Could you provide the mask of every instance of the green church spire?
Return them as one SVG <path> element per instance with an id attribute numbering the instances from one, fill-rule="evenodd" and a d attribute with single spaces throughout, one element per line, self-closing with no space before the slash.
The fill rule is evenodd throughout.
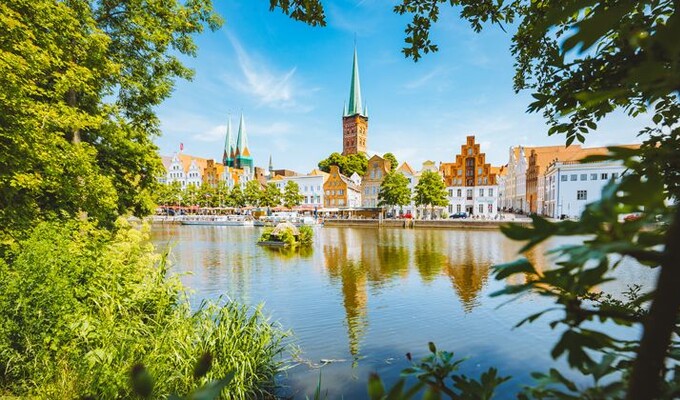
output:
<path id="1" fill-rule="evenodd" d="M 349 105 L 347 111 L 347 115 L 362 114 L 361 95 L 358 64 L 357 50 L 355 45 L 354 52 L 352 72 L 350 91 L 349 101 Z"/>
<path id="2" fill-rule="evenodd" d="M 231 123 L 231 117 L 229 117 L 228 122 L 224 148 L 223 159 L 223 164 L 226 166 L 233 166 L 233 159 L 234 147 L 232 134 Z"/>

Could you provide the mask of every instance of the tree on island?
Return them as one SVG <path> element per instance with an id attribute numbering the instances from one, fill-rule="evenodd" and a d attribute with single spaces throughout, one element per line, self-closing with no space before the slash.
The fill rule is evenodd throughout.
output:
<path id="1" fill-rule="evenodd" d="M 617 160 L 629 169 L 626 175 L 609 183 L 598 201 L 588 204 L 579 222 L 552 222 L 533 215 L 532 227 L 507 226 L 502 229 L 509 238 L 527 242 L 521 251 L 526 251 L 553 236 L 587 235 L 594 238 L 579 245 L 560 248 L 557 252 L 564 261 L 548 274 L 538 271 L 526 260 L 495 267 L 497 280 L 516 274 L 533 276 L 524 284 L 507 287 L 498 294 L 537 293 L 552 298 L 565 313 L 564 317 L 553 320 L 552 325 L 567 329 L 551 352 L 554 358 L 565 354 L 570 367 L 593 379 L 594 386 L 577 386 L 554 369 L 548 374 L 534 374 L 540 381 L 522 391 L 524 398 L 569 398 L 594 397 L 635 400 L 674 397 L 680 374 L 665 365 L 679 349 L 677 318 L 680 311 L 680 269 L 677 264 L 680 257 L 680 208 L 674 200 L 669 207 L 664 200 L 680 198 L 680 88 L 680 67 L 678 2 L 669 0 L 616 2 L 586 1 L 500 1 L 495 3 L 464 0 L 452 0 L 449 4 L 458 8 L 462 19 L 467 20 L 475 31 L 480 31 L 486 23 L 514 29 L 511 51 L 516 60 L 515 91 L 530 90 L 535 100 L 528 107 L 528 112 L 542 112 L 549 124 L 548 135 L 564 134 L 567 146 L 575 141 L 584 142 L 587 134 L 597 129 L 598 122 L 618 109 L 632 116 L 651 114 L 652 123 L 640 133 L 644 140 L 640 149 L 610 148 L 608 155 L 589 157 L 589 161 Z M 407 27 L 404 54 L 416 61 L 424 54 L 439 50 L 430 38 L 430 30 L 439 17 L 443 0 L 402 0 L 394 9 L 396 13 L 413 15 Z M 628 301 L 613 301 L 605 295 L 592 297 L 618 264 L 609 261 L 623 257 L 633 258 L 643 265 L 661 268 L 656 287 L 628 293 Z M 271 8 L 280 8 L 294 19 L 313 25 L 325 25 L 325 16 L 320 0 L 292 1 L 272 0 Z M 642 329 L 642 340 L 623 343 L 592 327 L 594 321 L 610 322 Z M 379 398 L 383 384 L 374 376 L 368 386 Z M 611 375 L 625 378 L 612 385 L 601 385 L 601 377 Z M 640 219 L 624 222 L 623 215 L 638 211 Z M 433 344 L 429 363 L 442 362 Z M 450 387 L 432 386 L 448 394 L 453 393 Z M 521 321 L 534 321 L 546 310 Z M 452 380 L 467 384 L 467 377 Z M 423 382 L 432 375 L 419 375 Z"/>
<path id="2" fill-rule="evenodd" d="M 446 187 L 442 177 L 436 172 L 425 170 L 422 174 L 417 185 L 415 186 L 413 200 L 417 206 L 431 206 L 431 216 L 434 215 L 434 207 L 446 206 L 448 204 Z"/>
<path id="3" fill-rule="evenodd" d="M 384 178 L 381 184 L 378 196 L 379 201 L 378 206 L 399 206 L 400 208 L 411 203 L 411 192 L 408 179 L 402 173 L 396 172 L 389 172 Z"/>
<path id="4" fill-rule="evenodd" d="M 295 181 L 289 180 L 286 184 L 284 188 L 283 201 L 285 207 L 291 209 L 296 206 L 298 206 L 302 203 L 304 196 L 300 193 L 299 186 Z"/>
<path id="5" fill-rule="evenodd" d="M 390 171 L 393 172 L 397 169 L 398 165 L 398 161 L 396 157 L 393 153 L 389 152 L 383 155 L 383 158 L 390 161 Z"/>
<path id="6" fill-rule="evenodd" d="M 365 175 L 368 167 L 368 159 L 365 154 L 361 153 L 344 156 L 340 153 L 334 152 L 327 158 L 318 163 L 319 169 L 325 172 L 330 172 L 330 165 L 337 165 L 341 173 L 346 176 L 350 176 L 355 172 L 361 176 Z"/>
<path id="7" fill-rule="evenodd" d="M 264 207 L 274 207 L 278 206 L 281 202 L 282 195 L 275 183 L 271 182 L 266 185 L 266 187 L 262 192 L 260 198 L 260 205 Z"/>
<path id="8" fill-rule="evenodd" d="M 246 204 L 255 207 L 259 207 L 262 194 L 262 190 L 260 182 L 257 180 L 249 180 L 246 184 L 243 192 Z"/>

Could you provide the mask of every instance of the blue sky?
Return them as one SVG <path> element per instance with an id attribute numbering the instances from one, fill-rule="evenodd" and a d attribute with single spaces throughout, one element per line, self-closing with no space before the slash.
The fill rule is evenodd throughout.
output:
<path id="1" fill-rule="evenodd" d="M 277 11 L 269 12 L 269 2 L 264 0 L 250 1 L 216 0 L 216 8 L 226 21 L 222 29 L 197 36 L 198 56 L 184 61 L 197 72 L 192 82 L 179 81 L 171 98 L 158 108 L 163 135 L 155 141 L 163 154 L 171 154 L 184 142 L 184 153 L 221 160 L 227 119 L 230 114 L 235 129 L 240 113 L 244 112 L 250 150 L 257 165 L 266 167 L 271 153 L 275 167 L 307 172 L 330 153 L 342 150 L 341 115 L 343 104 L 348 98 L 354 40 L 356 35 L 363 101 L 369 108 L 368 149 L 377 153 L 393 152 L 400 162 L 406 161 L 416 168 L 425 160 L 452 161 L 467 135 L 475 135 L 493 166 L 507 163 L 509 147 L 515 145 L 558 145 L 564 143 L 564 136 L 547 137 L 545 123 L 540 115 L 524 113 L 531 100 L 530 93 L 515 94 L 512 89 L 513 59 L 509 50 L 511 36 L 496 27 L 489 27 L 480 34 L 474 33 L 465 22 L 457 18 L 456 9 L 447 9 L 431 34 L 441 51 L 426 56 L 416 63 L 402 55 L 404 28 L 410 18 L 392 13 L 393 3 L 382 0 L 349 0 L 325 1 L 328 26 L 313 28 L 292 20 Z M 616 115 L 599 124 L 598 132 L 587 136 L 587 147 L 636 142 L 636 134 L 647 121 Z"/>

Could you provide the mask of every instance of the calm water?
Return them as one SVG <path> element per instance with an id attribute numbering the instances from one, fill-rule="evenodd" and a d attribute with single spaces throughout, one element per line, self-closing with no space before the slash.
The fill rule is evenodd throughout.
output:
<path id="1" fill-rule="evenodd" d="M 293 367 L 280 377 L 282 395 L 298 398 L 311 397 L 320 377 L 329 398 L 365 399 L 367 375 L 376 370 L 388 384 L 397 379 L 400 370 L 406 366 L 405 353 L 410 352 L 417 358 L 426 355 L 428 341 L 434 341 L 438 346 L 470 359 L 463 364 L 463 372 L 475 375 L 495 365 L 504 375 L 513 375 L 513 380 L 501 386 L 506 390 L 500 398 L 512 398 L 517 387 L 530 381 L 529 372 L 564 365 L 549 358 L 549 350 L 560 335 L 541 322 L 512 330 L 513 326 L 524 317 L 549 305 L 544 298 L 526 297 L 499 308 L 508 298 L 490 298 L 489 294 L 502 288 L 506 282 L 495 281 L 489 274 L 490 265 L 514 260 L 519 246 L 496 231 L 375 229 L 369 228 L 316 228 L 313 248 L 309 251 L 291 254 L 257 246 L 260 229 L 252 227 L 221 227 L 154 225 L 151 237 L 158 246 L 171 245 L 175 264 L 173 272 L 186 273 L 181 280 L 193 291 L 193 302 L 225 296 L 254 305 L 265 302 L 265 312 L 294 333 L 294 342 L 302 352 L 294 359 L 287 355 L 287 363 Z M 623 291 L 627 283 L 651 284 L 653 278 L 647 269 L 633 265 L 623 265 L 619 270 L 620 280 L 603 289 L 613 292 Z M 549 259 L 542 253 L 560 243 L 549 243 L 527 255 L 539 268 L 549 267 Z M 321 367 L 321 359 L 337 361 Z M 614 328 L 608 332 L 623 334 Z"/>

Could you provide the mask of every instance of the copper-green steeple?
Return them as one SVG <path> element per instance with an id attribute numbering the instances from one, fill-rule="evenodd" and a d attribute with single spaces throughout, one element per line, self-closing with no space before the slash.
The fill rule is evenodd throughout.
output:
<path id="1" fill-rule="evenodd" d="M 349 116 L 357 114 L 362 114 L 361 95 L 358 64 L 357 50 L 355 45 L 354 52 L 352 72 L 350 91 L 349 102 L 346 114 Z"/>
<path id="2" fill-rule="evenodd" d="M 234 147 L 231 129 L 231 117 L 229 117 L 228 122 L 224 148 L 223 159 L 223 165 L 233 167 Z"/>

